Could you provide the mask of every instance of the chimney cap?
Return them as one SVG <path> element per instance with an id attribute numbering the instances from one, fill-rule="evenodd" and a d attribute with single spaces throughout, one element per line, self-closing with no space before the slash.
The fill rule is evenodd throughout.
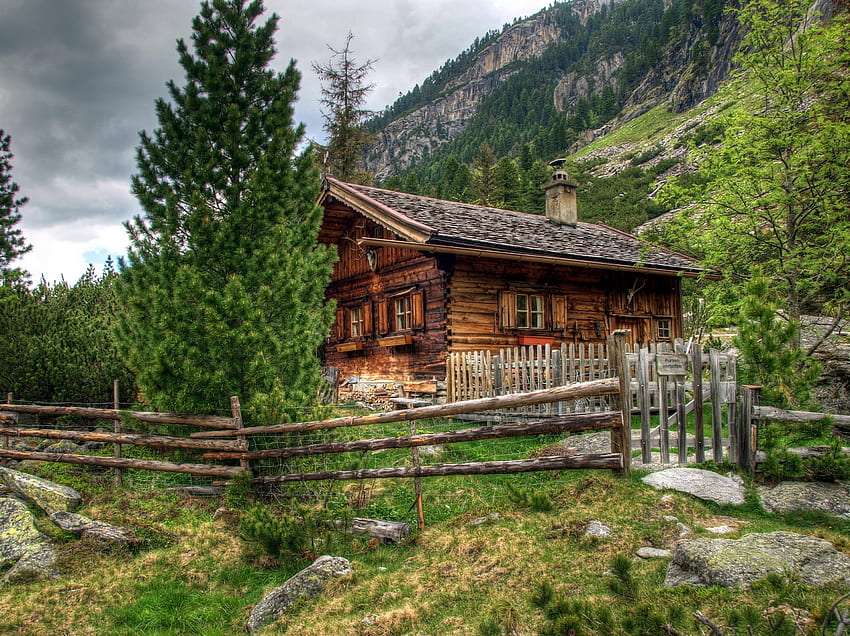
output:
<path id="1" fill-rule="evenodd" d="M 557 158 L 551 161 L 550 161 L 548 165 L 549 165 L 556 169 L 556 170 L 562 168 L 565 163 L 567 162 L 567 158 Z"/>

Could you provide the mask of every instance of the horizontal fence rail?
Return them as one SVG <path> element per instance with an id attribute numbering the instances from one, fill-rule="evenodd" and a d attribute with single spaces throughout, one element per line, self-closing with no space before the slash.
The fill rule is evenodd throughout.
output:
<path id="1" fill-rule="evenodd" d="M 0 436 L 54 439 L 89 442 L 117 443 L 165 449 L 169 448 L 190 449 L 210 451 L 242 451 L 244 446 L 239 442 L 224 440 L 200 440 L 168 436 L 148 435 L 129 433 L 115 433 L 94 431 L 90 432 L 82 431 L 49 429 L 0 427 Z"/>
<path id="2" fill-rule="evenodd" d="M 94 419 L 119 420 L 126 416 L 146 423 L 183 425 L 219 429 L 234 429 L 239 428 L 233 418 L 221 416 L 166 413 L 85 407 L 0 403 L 0 411 L 15 413 L 50 416 L 77 416 Z"/>

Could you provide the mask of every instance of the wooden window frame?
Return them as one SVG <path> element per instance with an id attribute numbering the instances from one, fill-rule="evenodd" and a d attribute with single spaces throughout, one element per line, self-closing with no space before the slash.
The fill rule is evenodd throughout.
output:
<path id="1" fill-rule="evenodd" d="M 655 337 L 659 340 L 673 340 L 673 321 L 672 317 L 657 317 L 654 319 L 655 327 Z M 667 335 L 662 335 L 662 323 L 666 323 L 665 328 L 667 332 Z"/>
<path id="2" fill-rule="evenodd" d="M 411 294 L 405 294 L 393 299 L 393 329 L 395 333 L 401 333 L 413 331 L 413 311 Z M 403 321 L 404 326 L 400 326 Z"/>
<path id="3" fill-rule="evenodd" d="M 365 336 L 365 322 L 363 305 L 359 305 L 348 308 L 348 316 L 349 336 L 352 338 L 360 338 Z"/>
<path id="4" fill-rule="evenodd" d="M 513 323 L 516 329 L 526 331 L 547 331 L 546 310 L 546 294 L 538 293 L 515 292 L 515 302 L 514 304 L 515 316 Z M 523 298 L 525 307 L 521 308 L 520 298 Z M 535 322 L 534 317 L 539 318 L 539 323 Z M 534 308 L 535 300 L 540 303 Z M 523 316 L 525 325 L 521 325 Z"/>

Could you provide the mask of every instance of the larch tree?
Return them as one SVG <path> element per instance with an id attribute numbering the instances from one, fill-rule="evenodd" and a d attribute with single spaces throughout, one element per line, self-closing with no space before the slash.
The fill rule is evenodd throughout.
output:
<path id="1" fill-rule="evenodd" d="M 482 205 L 489 206 L 495 204 L 496 188 L 496 179 L 495 174 L 496 158 L 492 147 L 483 143 L 473 162 L 472 171 L 472 187 L 475 198 L 475 203 Z"/>
<path id="2" fill-rule="evenodd" d="M 322 83 L 321 99 L 324 129 L 327 134 L 325 168 L 333 176 L 346 182 L 369 183 L 372 179 L 365 169 L 364 164 L 365 149 L 371 138 L 364 125 L 371 112 L 365 108 L 366 98 L 374 86 L 366 80 L 373 70 L 374 60 L 369 59 L 359 64 L 351 45 L 354 36 L 350 31 L 342 48 L 338 50 L 328 46 L 332 54 L 330 60 L 324 64 L 313 62 L 313 69 Z"/>
<path id="3" fill-rule="evenodd" d="M 323 212 L 316 203 L 320 190 L 320 174 L 311 152 L 298 152 L 305 129 L 293 123 L 293 107 L 301 77 L 292 61 L 282 73 L 271 70 L 278 16 L 257 24 L 264 10 L 261 0 L 215 0 L 203 3 L 193 22 L 192 51 L 182 39 L 176 46 L 186 79 L 184 86 L 168 83 L 169 98 L 156 101 L 158 128 L 151 134 L 141 132 L 132 189 L 144 212 L 126 224 L 131 246 L 122 265 L 120 291 L 126 309 L 118 329 L 120 345 L 145 399 L 158 409 L 209 412 L 227 408 L 229 395 L 241 396 L 249 420 L 262 421 L 294 414 L 311 403 L 321 374 L 317 355 L 334 315 L 323 294 L 336 253 L 316 242 Z"/>
<path id="4" fill-rule="evenodd" d="M 14 156 L 11 151 L 11 137 L 0 128 L 0 283 L 7 284 L 15 284 L 25 279 L 27 275 L 22 269 L 13 266 L 13 262 L 31 250 L 31 246 L 26 241 L 19 226 L 21 218 L 21 209 L 27 202 L 27 198 L 20 196 L 18 184 L 12 178 L 12 160 Z"/>

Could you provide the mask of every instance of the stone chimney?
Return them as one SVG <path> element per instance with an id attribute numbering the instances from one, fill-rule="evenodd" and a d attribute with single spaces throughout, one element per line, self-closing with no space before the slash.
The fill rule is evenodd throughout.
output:
<path id="1" fill-rule="evenodd" d="M 565 159 L 556 159 L 548 164 L 555 168 L 552 178 L 543 188 L 546 194 L 545 213 L 546 217 L 552 222 L 563 225 L 576 226 L 578 221 L 577 210 L 576 183 L 562 167 L 565 162 Z"/>

